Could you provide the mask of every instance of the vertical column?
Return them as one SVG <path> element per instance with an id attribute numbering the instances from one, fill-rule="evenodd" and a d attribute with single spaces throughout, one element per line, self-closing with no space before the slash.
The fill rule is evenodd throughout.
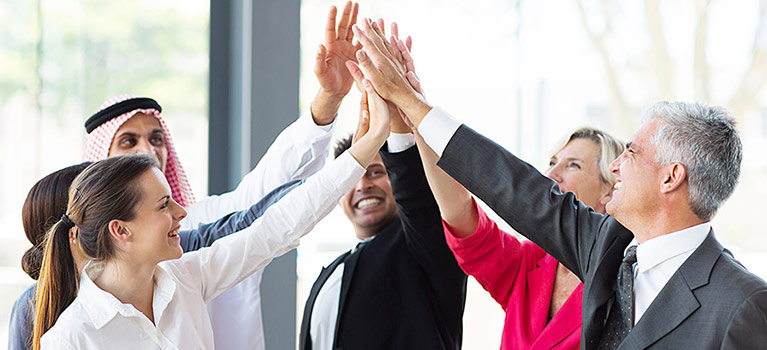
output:
<path id="1" fill-rule="evenodd" d="M 209 193 L 221 193 L 233 189 L 244 174 L 254 167 L 277 135 L 298 116 L 299 48 L 300 0 L 267 1 L 249 0 L 211 0 L 210 27 L 209 116 Z M 292 251 L 272 262 L 264 271 L 261 289 L 261 297 L 266 349 L 294 349 L 296 336 L 296 252 Z"/>

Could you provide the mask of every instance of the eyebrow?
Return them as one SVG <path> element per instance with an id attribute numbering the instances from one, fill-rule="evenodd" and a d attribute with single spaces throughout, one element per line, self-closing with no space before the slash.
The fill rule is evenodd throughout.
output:
<path id="1" fill-rule="evenodd" d="M 125 131 L 125 132 L 119 134 L 117 137 L 130 136 L 134 137 L 138 136 L 138 134 L 134 132 L 129 131 Z M 154 129 L 150 134 L 160 133 L 164 135 L 165 135 L 164 131 L 161 129 Z"/>
<path id="2" fill-rule="evenodd" d="M 170 199 L 170 195 L 166 195 L 164 196 L 157 201 L 158 202 L 159 202 Z"/>
<path id="3" fill-rule="evenodd" d="M 371 164 L 366 168 L 369 169 L 377 167 L 384 168 L 383 164 L 377 163 L 373 163 L 375 164 Z"/>

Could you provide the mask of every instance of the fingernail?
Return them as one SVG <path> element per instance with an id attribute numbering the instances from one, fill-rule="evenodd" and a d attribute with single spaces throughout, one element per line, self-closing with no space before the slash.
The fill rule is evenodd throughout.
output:
<path id="1" fill-rule="evenodd" d="M 366 60 L 367 58 L 367 56 L 364 50 L 360 50 L 357 52 L 357 56 L 359 60 Z"/>

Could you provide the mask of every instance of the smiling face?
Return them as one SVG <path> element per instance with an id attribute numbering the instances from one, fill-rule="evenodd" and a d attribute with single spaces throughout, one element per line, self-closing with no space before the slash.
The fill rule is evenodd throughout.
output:
<path id="1" fill-rule="evenodd" d="M 137 113 L 123 123 L 117 131 L 110 146 L 109 156 L 140 153 L 149 155 L 157 160 L 161 169 L 164 173 L 166 167 L 168 152 L 165 141 L 165 136 L 158 119 L 156 117 L 142 113 Z"/>
<path id="2" fill-rule="evenodd" d="M 604 213 L 605 204 L 610 200 L 612 190 L 610 185 L 602 181 L 599 165 L 600 153 L 600 147 L 590 139 L 582 138 L 576 138 L 567 143 L 559 152 L 552 157 L 545 175 L 557 182 L 562 192 L 573 192 L 578 200 L 591 207 L 597 212 Z"/>
<path id="3" fill-rule="evenodd" d="M 656 147 L 651 140 L 652 136 L 656 134 L 658 127 L 658 120 L 651 119 L 644 123 L 628 143 L 624 151 L 610 166 L 610 170 L 617 175 L 617 181 L 614 187 L 612 198 L 606 205 L 606 211 L 629 229 L 649 220 L 660 205 L 660 188 L 663 181 L 660 165 L 655 162 Z"/>
<path id="4" fill-rule="evenodd" d="M 138 181 L 142 194 L 142 198 L 136 206 L 134 219 L 123 223 L 124 227 L 131 233 L 130 247 L 132 256 L 147 262 L 156 263 L 181 257 L 182 251 L 178 234 L 180 226 L 179 222 L 186 216 L 186 211 L 171 198 L 170 188 L 164 176 L 158 169 L 153 167 L 141 175 Z"/>
<path id="5" fill-rule="evenodd" d="M 364 239 L 375 235 L 397 218 L 398 215 L 388 175 L 380 157 L 377 154 L 375 159 L 370 163 L 365 174 L 355 187 L 342 197 L 340 202 L 345 214 L 352 223 L 359 238 Z"/>

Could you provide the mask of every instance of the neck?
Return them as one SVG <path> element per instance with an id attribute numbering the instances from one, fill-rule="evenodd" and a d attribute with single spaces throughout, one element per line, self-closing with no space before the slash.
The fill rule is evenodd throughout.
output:
<path id="1" fill-rule="evenodd" d="M 151 266 L 147 265 L 139 265 L 113 259 L 106 263 L 103 272 L 93 281 L 97 286 L 103 290 L 110 293 L 123 303 L 132 305 L 146 316 L 150 321 L 154 322 L 152 303 L 153 301 L 155 263 Z"/>
<path id="2" fill-rule="evenodd" d="M 639 244 L 651 239 L 678 231 L 701 224 L 708 221 L 700 218 L 691 212 L 678 211 L 664 211 L 657 213 L 650 218 L 638 223 L 632 227 L 627 226 L 634 234 Z"/>

